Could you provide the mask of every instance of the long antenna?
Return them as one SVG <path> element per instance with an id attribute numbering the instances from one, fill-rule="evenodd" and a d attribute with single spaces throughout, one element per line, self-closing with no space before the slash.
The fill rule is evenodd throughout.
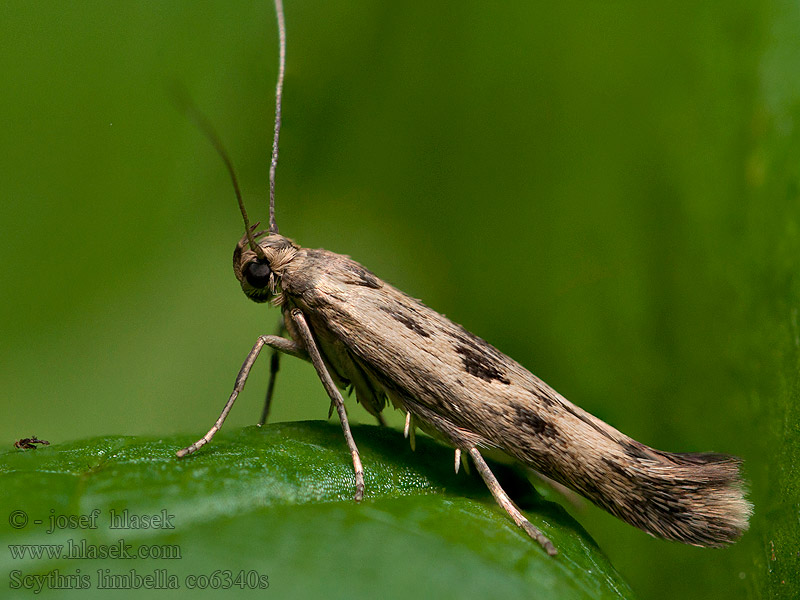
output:
<path id="1" fill-rule="evenodd" d="M 275 8 L 277 17 L 279 36 L 279 68 L 276 89 L 276 103 L 273 145 L 270 169 L 269 234 L 278 234 L 278 228 L 275 218 L 275 182 L 279 151 L 279 140 L 281 125 L 281 108 L 286 56 L 286 32 L 283 5 L 282 0 L 275 0 Z"/>
<path id="2" fill-rule="evenodd" d="M 175 84 L 173 90 L 175 101 L 184 112 L 195 124 L 207 138 L 222 159 L 229 173 L 241 213 L 243 217 L 248 245 L 260 258 L 265 258 L 264 250 L 254 241 L 253 232 L 255 226 L 251 227 L 244 204 L 238 181 L 233 164 L 219 136 L 208 118 L 194 105 L 185 89 Z"/>

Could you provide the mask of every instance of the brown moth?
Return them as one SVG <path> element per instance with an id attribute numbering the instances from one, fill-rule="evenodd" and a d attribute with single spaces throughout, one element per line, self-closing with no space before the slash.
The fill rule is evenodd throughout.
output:
<path id="1" fill-rule="evenodd" d="M 274 186 L 278 152 L 285 51 L 285 31 L 281 0 L 276 0 L 280 39 L 280 64 L 276 97 L 276 116 L 270 179 L 269 231 L 257 232 L 249 225 L 231 163 L 203 116 L 193 115 L 221 154 L 231 174 L 245 225 L 245 235 L 237 242 L 233 257 L 234 272 L 246 296 L 256 302 L 270 302 L 282 310 L 282 328 L 290 337 L 261 335 L 241 368 L 232 393 L 219 419 L 203 438 L 177 453 L 181 458 L 206 444 L 221 427 L 263 346 L 273 348 L 271 375 L 261 424 L 266 421 L 281 352 L 312 362 L 337 411 L 354 464 L 357 502 L 364 496 L 363 470 L 339 389 L 352 386 L 360 403 L 377 419 L 388 402 L 406 413 L 406 437 L 417 427 L 454 447 L 456 471 L 463 452 L 469 455 L 496 500 L 520 526 L 551 555 L 557 554 L 553 545 L 515 506 L 492 473 L 480 450 L 497 448 L 527 466 L 567 486 L 623 520 L 655 536 L 699 546 L 718 547 L 737 540 L 747 528 L 752 505 L 745 499 L 739 458 L 717 453 L 672 453 L 655 450 L 627 436 L 573 404 L 508 356 L 437 312 L 385 282 L 348 257 L 320 249 L 306 249 L 279 234 L 274 215 Z"/>

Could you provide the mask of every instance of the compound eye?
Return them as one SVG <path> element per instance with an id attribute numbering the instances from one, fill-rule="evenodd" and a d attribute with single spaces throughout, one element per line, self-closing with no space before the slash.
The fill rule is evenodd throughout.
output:
<path id="1" fill-rule="evenodd" d="M 263 259 L 257 259 L 248 263 L 244 270 L 245 279 L 253 288 L 260 289 L 266 288 L 270 283 L 271 270 L 267 261 Z"/>

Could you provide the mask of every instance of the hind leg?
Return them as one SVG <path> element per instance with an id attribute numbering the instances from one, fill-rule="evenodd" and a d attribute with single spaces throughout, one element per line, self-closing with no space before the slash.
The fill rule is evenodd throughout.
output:
<path id="1" fill-rule="evenodd" d="M 477 448 L 471 447 L 468 451 L 474 462 L 478 471 L 492 494 L 498 503 L 512 518 L 516 524 L 520 527 L 532 538 L 537 541 L 550 556 L 556 555 L 557 551 L 550 540 L 524 516 L 514 504 L 510 498 L 502 488 Z"/>

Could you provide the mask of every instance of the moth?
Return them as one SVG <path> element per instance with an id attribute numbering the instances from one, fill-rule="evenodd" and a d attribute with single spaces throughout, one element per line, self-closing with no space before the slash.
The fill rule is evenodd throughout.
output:
<path id="1" fill-rule="evenodd" d="M 232 179 L 246 230 L 233 251 L 233 270 L 245 295 L 254 302 L 272 304 L 282 311 L 280 335 L 260 335 L 244 362 L 227 403 L 213 427 L 200 440 L 176 453 L 180 458 L 194 452 L 210 441 L 225 421 L 261 350 L 266 346 L 274 351 L 262 423 L 267 419 L 280 353 L 311 361 L 337 412 L 354 465 L 356 502 L 362 499 L 365 488 L 359 451 L 351 433 L 340 389 L 352 386 L 358 401 L 381 422 L 381 411 L 389 404 L 406 413 L 405 436 L 418 428 L 454 447 L 456 471 L 464 454 L 468 455 L 501 508 L 550 555 L 558 553 L 552 543 L 522 514 L 502 488 L 481 453 L 486 449 L 498 449 L 530 468 L 573 489 L 612 514 L 654 536 L 699 546 L 718 547 L 737 540 L 747 528 L 752 507 L 746 499 L 738 457 L 714 453 L 673 453 L 656 450 L 629 437 L 575 405 L 505 354 L 472 333 L 381 279 L 349 257 L 324 250 L 304 248 L 279 233 L 275 218 L 275 185 L 285 58 L 285 28 L 281 0 L 276 0 L 280 53 L 270 184 L 269 229 L 260 231 L 249 223 L 231 162 L 206 120 L 194 110 L 192 115 L 223 157 Z"/>

